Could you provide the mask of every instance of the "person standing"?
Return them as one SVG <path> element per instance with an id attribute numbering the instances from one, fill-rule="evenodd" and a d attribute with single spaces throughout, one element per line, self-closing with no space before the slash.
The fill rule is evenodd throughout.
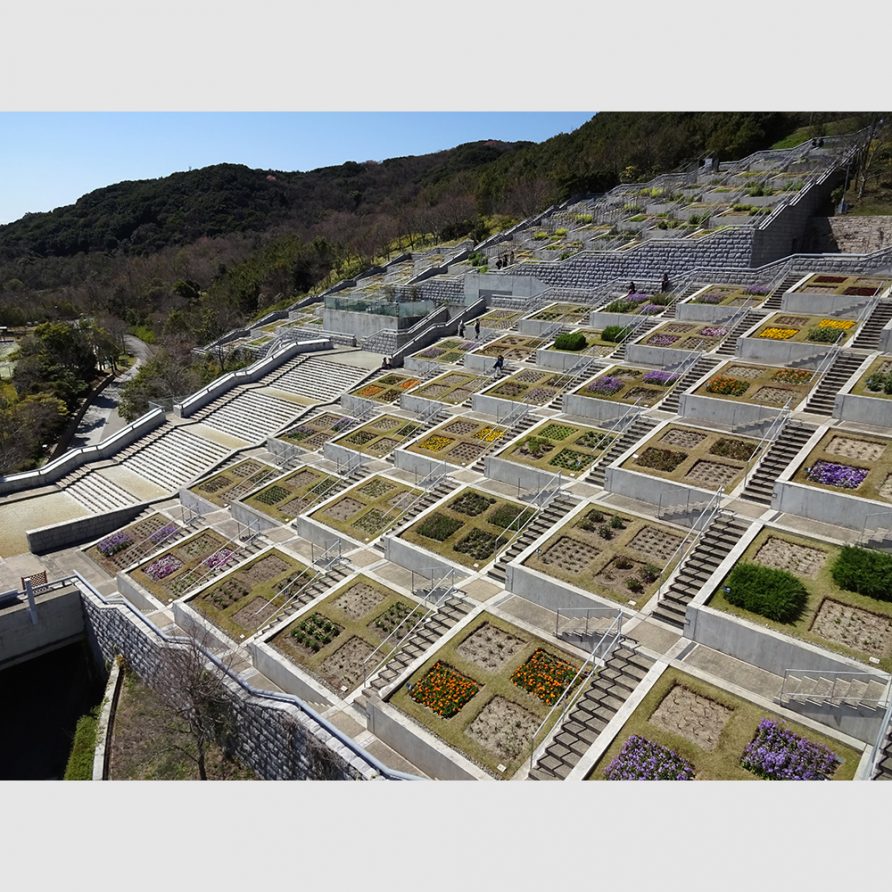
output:
<path id="1" fill-rule="evenodd" d="M 668 292 L 671 288 L 671 284 L 668 272 L 664 271 L 661 281 L 661 292 Z"/>
<path id="2" fill-rule="evenodd" d="M 504 356 L 501 354 L 499 354 L 496 359 L 494 365 L 493 370 L 501 375 L 504 365 Z"/>
<path id="3" fill-rule="evenodd" d="M 475 322 L 474 328 L 475 339 L 479 339 L 480 335 L 480 322 L 478 318 Z"/>
<path id="4" fill-rule="evenodd" d="M 463 320 L 462 320 L 459 325 L 458 334 L 460 338 L 464 338 L 465 328 L 465 324 Z"/>

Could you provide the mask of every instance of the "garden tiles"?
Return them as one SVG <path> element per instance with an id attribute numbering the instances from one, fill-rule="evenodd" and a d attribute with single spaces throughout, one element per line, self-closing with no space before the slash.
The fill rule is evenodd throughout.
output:
<path id="1" fill-rule="evenodd" d="M 780 622 L 728 602 L 723 586 L 728 584 L 727 578 L 718 586 L 707 603 L 710 607 L 865 663 L 872 657 L 879 661 L 879 668 L 888 673 L 892 668 L 892 602 L 842 588 L 834 579 L 833 569 L 843 550 L 842 546 L 769 527 L 760 531 L 740 557 L 738 565 L 754 564 L 792 573 L 806 590 L 807 597 L 799 615 L 791 621 Z"/>
<path id="2" fill-rule="evenodd" d="M 470 372 L 460 372 L 450 371 L 436 377 L 413 392 L 412 396 L 445 403 L 451 405 L 459 405 L 471 396 L 471 394 L 480 390 L 489 383 L 490 377 Z"/>
<path id="3" fill-rule="evenodd" d="M 475 322 L 479 321 L 480 327 L 483 329 L 495 330 L 493 329 L 510 329 L 521 317 L 523 313 L 519 311 L 496 309 L 498 310 L 492 310 L 479 317 Z"/>
<path id="4" fill-rule="evenodd" d="M 466 567 L 479 568 L 491 562 L 525 523 L 535 515 L 536 510 L 527 506 L 466 487 L 447 502 L 438 506 L 401 533 L 400 538 Z"/>
<path id="5" fill-rule="evenodd" d="M 420 382 L 419 378 L 399 373 L 389 373 L 367 383 L 352 391 L 348 395 L 358 397 L 382 404 L 392 404 L 398 402 L 402 394 L 417 386 Z"/>
<path id="6" fill-rule="evenodd" d="M 597 312 L 606 313 L 615 313 L 636 316 L 656 316 L 664 312 L 671 299 L 669 295 L 660 293 L 650 294 L 636 291 L 614 299 L 598 309 Z"/>
<path id="7" fill-rule="evenodd" d="M 475 347 L 475 341 L 456 338 L 447 338 L 439 341 L 433 345 L 416 352 L 411 356 L 421 359 L 431 360 L 443 363 L 457 363 L 469 351 Z"/>
<path id="8" fill-rule="evenodd" d="M 691 303 L 737 307 L 748 305 L 755 307 L 762 303 L 768 293 L 768 287 L 760 285 L 751 286 L 728 284 L 713 284 L 698 292 L 690 299 Z"/>
<path id="9" fill-rule="evenodd" d="M 356 687 L 387 655 L 386 649 L 372 657 L 377 648 L 417 607 L 416 603 L 370 577 L 361 575 L 342 585 L 267 640 L 267 644 L 336 693 L 341 694 Z"/>
<path id="10" fill-rule="evenodd" d="M 532 736 L 579 669 L 582 661 L 534 634 L 494 615 L 483 613 L 459 634 L 437 649 L 388 700 L 391 704 L 494 777 L 510 778 L 529 754 Z"/>
<path id="11" fill-rule="evenodd" d="M 556 303 L 548 306 L 528 317 L 533 320 L 552 322 L 580 322 L 589 316 L 591 308 L 586 305 L 571 303 Z"/>
<path id="12" fill-rule="evenodd" d="M 85 550 L 85 554 L 110 575 L 114 576 L 118 572 L 147 556 L 146 555 L 159 549 L 184 532 L 184 528 L 178 523 L 158 513 L 125 526 L 100 540 Z"/>
<path id="13" fill-rule="evenodd" d="M 403 443 L 424 429 L 421 424 L 395 416 L 385 415 L 368 422 L 358 429 L 331 441 L 335 445 L 365 454 L 381 458 L 388 454 Z"/>
<path id="14" fill-rule="evenodd" d="M 275 547 L 270 551 L 231 571 L 185 602 L 235 641 L 254 632 L 267 621 L 304 585 L 315 577 L 315 570 Z"/>
<path id="15" fill-rule="evenodd" d="M 519 441 L 498 454 L 499 458 L 538 468 L 553 473 L 562 473 L 567 476 L 576 477 L 586 472 L 613 442 L 615 435 L 595 428 L 548 420 L 532 429 Z"/>
<path id="16" fill-rule="evenodd" d="M 587 779 L 754 780 L 769 776 L 842 780 L 853 780 L 862 754 L 835 738 L 805 727 L 762 706 L 672 667 L 665 670 L 622 726 L 615 738 L 593 767 Z"/>
<path id="17" fill-rule="evenodd" d="M 626 403 L 636 403 L 643 407 L 652 407 L 667 396 L 678 377 L 668 372 L 643 368 L 614 365 L 573 392 L 582 397 Z"/>
<path id="18" fill-rule="evenodd" d="M 516 335 L 505 335 L 474 351 L 473 355 L 489 357 L 494 359 L 499 355 L 503 355 L 506 362 L 513 362 L 529 361 L 535 354 L 535 350 L 545 344 L 543 339 L 530 336 Z"/>
<path id="19" fill-rule="evenodd" d="M 313 520 L 332 528 L 360 542 L 367 542 L 380 536 L 398 522 L 406 507 L 421 494 L 421 490 L 383 476 L 377 475 L 365 481 L 355 484 L 337 497 L 316 509 L 308 516 Z"/>
<path id="20" fill-rule="evenodd" d="M 826 344 L 844 344 L 854 336 L 858 327 L 857 320 L 832 318 L 815 315 L 776 313 L 768 317 L 765 323 L 747 337 L 755 339 Z"/>
<path id="21" fill-rule="evenodd" d="M 295 444 L 309 451 L 317 450 L 352 424 L 354 420 L 350 417 L 331 412 L 326 412 L 302 422 L 283 434 L 278 435 L 278 439 Z"/>
<path id="22" fill-rule="evenodd" d="M 225 507 L 251 490 L 261 485 L 279 472 L 276 468 L 254 459 L 246 459 L 228 467 L 206 479 L 190 487 L 190 491 L 220 507 Z"/>
<path id="23" fill-rule="evenodd" d="M 644 442 L 620 467 L 634 471 L 712 490 L 720 486 L 731 488 L 741 480 L 754 459 L 759 444 L 756 440 L 677 425 L 668 425 Z"/>
<path id="24" fill-rule="evenodd" d="M 524 566 L 609 600 L 624 603 L 643 603 L 656 589 L 658 579 L 671 569 L 670 558 L 675 556 L 685 534 L 664 525 L 603 508 L 599 506 L 588 506 L 563 524 L 523 562 Z"/>
<path id="25" fill-rule="evenodd" d="M 483 395 L 511 401 L 518 401 L 539 406 L 544 406 L 563 392 L 567 381 L 566 374 L 536 370 L 521 370 L 499 381 L 485 391 Z"/>
<path id="26" fill-rule="evenodd" d="M 715 324 L 707 324 L 676 322 L 668 322 L 659 326 L 637 343 L 644 346 L 695 351 L 708 351 L 719 345 L 729 332 L 728 327 Z"/>
<path id="27" fill-rule="evenodd" d="M 129 575 L 138 584 L 164 602 L 168 603 L 185 594 L 215 568 L 234 560 L 234 552 L 221 535 L 210 529 L 205 529 L 188 538 L 184 539 L 130 571 Z"/>
<path id="28" fill-rule="evenodd" d="M 808 394 L 814 383 L 815 372 L 805 369 L 795 369 L 778 366 L 752 365 L 741 363 L 731 363 L 714 374 L 699 386 L 693 393 L 701 396 L 759 405 L 784 405 L 789 399 L 789 409 L 794 409 Z"/>
<path id="29" fill-rule="evenodd" d="M 892 440 L 871 435 L 849 434 L 845 436 L 834 430 L 829 430 L 811 451 L 792 477 L 790 481 L 819 488 L 884 502 L 892 501 L 887 481 L 892 471 Z"/>
<path id="30" fill-rule="evenodd" d="M 887 290 L 892 284 L 892 279 L 879 277 L 831 275 L 825 274 L 813 274 L 805 282 L 793 289 L 792 293 L 804 293 L 833 294 L 843 296 L 873 297 Z"/>
<path id="31" fill-rule="evenodd" d="M 315 504 L 324 499 L 339 482 L 340 478 L 308 466 L 302 466 L 245 499 L 244 503 L 277 520 L 288 523 Z"/>

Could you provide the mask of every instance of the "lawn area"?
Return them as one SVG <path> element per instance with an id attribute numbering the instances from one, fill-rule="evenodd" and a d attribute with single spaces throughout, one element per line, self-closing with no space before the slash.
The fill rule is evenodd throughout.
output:
<path id="1" fill-rule="evenodd" d="M 827 746 L 841 761 L 831 776 L 831 780 L 852 780 L 862 754 L 835 739 L 783 718 L 779 715 L 672 667 L 665 671 L 626 722 L 611 745 L 595 765 L 587 779 L 603 781 L 605 771 L 631 736 L 638 735 L 672 750 L 693 765 L 694 780 L 756 780 L 760 777 L 740 764 L 745 748 L 753 740 L 761 720 L 770 718 L 811 742 Z M 692 721 L 692 713 L 696 714 L 698 720 Z"/>
<path id="2" fill-rule="evenodd" d="M 791 573 L 798 578 L 809 595 L 799 618 L 790 622 L 779 622 L 730 603 L 724 592 L 727 578 L 718 586 L 708 602 L 709 607 L 717 609 L 866 663 L 869 657 L 877 658 L 881 669 L 892 673 L 892 603 L 843 589 L 833 581 L 831 569 L 841 550 L 837 545 L 771 528 L 762 529 L 740 558 L 741 563 L 754 563 Z"/>
<path id="3" fill-rule="evenodd" d="M 529 754 L 532 735 L 571 680 L 582 661 L 539 637 L 491 614 L 483 613 L 468 627 L 429 657 L 407 682 L 393 693 L 388 702 L 497 778 L 510 778 Z"/>

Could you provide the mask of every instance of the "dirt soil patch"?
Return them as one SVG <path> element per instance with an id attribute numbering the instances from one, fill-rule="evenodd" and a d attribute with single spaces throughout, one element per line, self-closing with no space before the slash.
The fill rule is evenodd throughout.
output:
<path id="1" fill-rule="evenodd" d="M 384 600 L 385 596 L 369 585 L 364 583 L 356 583 L 334 602 L 333 606 L 354 618 L 359 618 L 370 612 Z"/>
<path id="2" fill-rule="evenodd" d="M 538 718 L 527 709 L 500 696 L 496 696 L 489 702 L 465 731 L 470 738 L 505 761 L 510 762 L 519 756 L 528 745 L 531 738 L 539 723 Z"/>
<path id="3" fill-rule="evenodd" d="M 721 732 L 733 714 L 732 710 L 677 683 L 670 691 L 650 717 L 649 721 L 663 729 L 679 735 L 708 751 L 713 751 L 717 748 Z"/>
<path id="4" fill-rule="evenodd" d="M 824 599 L 812 625 L 812 631 L 829 639 L 844 645 L 879 657 L 886 656 L 892 649 L 892 620 L 876 614 L 829 599 Z"/>
<path id="5" fill-rule="evenodd" d="M 753 557 L 754 561 L 765 566 L 814 578 L 826 561 L 828 556 L 826 552 L 800 545 L 775 537 L 770 537 Z"/>
<path id="6" fill-rule="evenodd" d="M 337 687 L 352 688 L 358 680 L 364 676 L 365 661 L 373 651 L 373 647 L 361 638 L 353 636 L 321 664 L 321 669 L 324 675 Z"/>
<path id="7" fill-rule="evenodd" d="M 522 648 L 526 642 L 522 639 L 512 635 L 488 623 L 478 629 L 457 647 L 458 653 L 475 664 L 491 671 L 496 670 Z"/>

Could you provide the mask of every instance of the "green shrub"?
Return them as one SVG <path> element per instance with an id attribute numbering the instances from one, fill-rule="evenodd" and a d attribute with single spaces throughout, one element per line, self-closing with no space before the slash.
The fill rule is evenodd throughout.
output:
<path id="1" fill-rule="evenodd" d="M 427 518 L 418 528 L 418 533 L 422 536 L 439 541 L 443 541 L 462 526 L 461 522 L 444 514 L 434 513 Z"/>
<path id="2" fill-rule="evenodd" d="M 892 601 L 892 556 L 884 553 L 854 546 L 845 546 L 832 566 L 831 572 L 834 582 L 844 589 L 883 601 Z"/>
<path id="3" fill-rule="evenodd" d="M 750 563 L 738 563 L 729 576 L 726 583 L 725 596 L 729 603 L 779 622 L 793 622 L 800 616 L 808 597 L 808 592 L 798 578 L 789 572 Z"/>
<path id="4" fill-rule="evenodd" d="M 89 713 L 78 719 L 70 753 L 64 775 L 64 780 L 92 780 L 94 753 L 97 741 L 98 719 L 98 707 L 94 707 Z"/>
<path id="5" fill-rule="evenodd" d="M 627 335 L 630 329 L 626 326 L 615 325 L 611 325 L 604 328 L 601 335 L 602 340 L 612 343 L 618 343 Z"/>
<path id="6" fill-rule="evenodd" d="M 814 327 L 809 329 L 807 336 L 808 341 L 824 343 L 833 343 L 837 341 L 841 333 L 838 329 L 827 327 Z"/>
<path id="7" fill-rule="evenodd" d="M 569 333 L 565 332 L 560 334 L 555 338 L 554 347 L 559 350 L 574 351 L 578 351 L 584 349 L 587 345 L 587 341 L 585 335 L 580 332 L 575 332 Z"/>
<path id="8" fill-rule="evenodd" d="M 496 508 L 493 512 L 487 519 L 489 523 L 504 529 L 510 527 L 514 530 L 518 530 L 532 517 L 535 512 L 533 510 L 520 508 L 509 504 L 503 504 Z"/>

